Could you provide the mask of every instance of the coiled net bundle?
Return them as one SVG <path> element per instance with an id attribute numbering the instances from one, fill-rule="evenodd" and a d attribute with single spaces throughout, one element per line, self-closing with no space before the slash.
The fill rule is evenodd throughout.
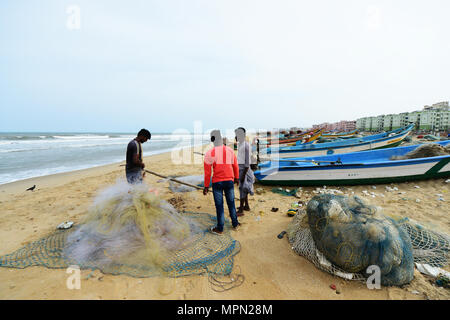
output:
<path id="1" fill-rule="evenodd" d="M 216 224 L 216 217 L 205 213 L 185 212 L 179 213 L 168 203 L 149 191 L 149 187 L 144 184 L 131 186 L 125 182 L 106 189 L 98 196 L 83 221 L 68 230 L 58 230 L 11 253 L 0 257 L 0 267 L 23 268 L 31 266 L 44 266 L 50 268 L 65 268 L 71 265 L 77 265 L 82 269 L 100 269 L 103 273 L 116 274 L 125 274 L 136 277 L 147 277 L 161 275 L 175 277 L 196 274 L 206 274 L 228 275 L 233 270 L 234 257 L 240 250 L 240 244 L 229 235 L 230 223 L 226 221 L 223 235 L 219 237 L 209 232 L 210 226 Z"/>
<path id="2" fill-rule="evenodd" d="M 289 225 L 287 231 L 288 238 L 293 250 L 310 261 L 318 268 L 329 273 L 343 278 L 349 280 L 365 280 L 367 276 L 363 270 L 355 272 L 352 264 L 339 266 L 327 259 L 322 251 L 318 249 L 314 240 L 308 215 L 306 210 L 300 210 Z M 434 267 L 446 267 L 449 263 L 450 240 L 449 236 L 435 230 L 430 230 L 407 218 L 397 219 L 392 217 L 387 219 L 392 219 L 395 223 L 408 237 L 407 239 L 412 248 L 412 255 L 414 263 L 428 264 Z M 357 241 L 345 243 L 345 246 L 340 246 L 338 238 L 334 238 L 336 242 L 334 246 L 326 246 L 325 249 L 335 254 L 341 254 L 340 249 L 344 248 L 348 253 L 353 255 L 351 261 L 356 261 L 359 263 L 368 258 L 356 255 L 352 253 L 359 251 L 354 247 L 362 244 Z M 374 249 L 379 250 L 378 246 L 371 247 L 366 244 L 365 249 L 368 257 L 372 254 Z M 375 253 L 382 257 L 384 253 L 382 250 Z M 374 207 L 368 206 L 370 210 L 379 211 Z M 318 223 L 320 230 L 326 225 Z"/>
<path id="3" fill-rule="evenodd" d="M 103 268 L 113 264 L 142 264 L 155 268 L 161 268 L 170 251 L 186 247 L 194 234 L 200 232 L 200 227 L 180 214 L 168 203 L 160 199 L 153 193 L 149 192 L 148 187 L 142 184 L 133 186 L 123 183 L 108 189 L 101 193 L 94 203 L 85 219 L 81 222 L 79 227 L 67 237 L 67 241 L 63 254 L 76 265 Z"/>
<path id="4" fill-rule="evenodd" d="M 435 143 L 426 143 L 420 145 L 416 148 L 408 153 L 402 156 L 392 156 L 390 160 L 399 160 L 412 159 L 428 157 L 443 156 L 450 154 L 450 144 L 446 145 L 445 147 Z"/>

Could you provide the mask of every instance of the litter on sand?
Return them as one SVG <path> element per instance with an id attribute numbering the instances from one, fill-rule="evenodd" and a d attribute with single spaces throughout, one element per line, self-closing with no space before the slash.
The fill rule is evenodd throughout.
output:
<path id="1" fill-rule="evenodd" d="M 298 189 L 292 189 L 294 190 L 288 189 L 284 189 L 280 187 L 278 188 L 274 188 L 273 187 L 272 192 L 275 193 L 287 196 L 295 196 L 297 192 Z"/>
<path id="2" fill-rule="evenodd" d="M 280 239 L 282 239 L 286 233 L 286 231 L 283 231 L 279 234 L 278 234 L 277 238 Z"/>
<path id="3" fill-rule="evenodd" d="M 69 221 L 65 221 L 67 222 L 64 222 L 58 225 L 57 228 L 58 229 L 68 229 L 72 227 L 74 223 L 75 222 Z"/>

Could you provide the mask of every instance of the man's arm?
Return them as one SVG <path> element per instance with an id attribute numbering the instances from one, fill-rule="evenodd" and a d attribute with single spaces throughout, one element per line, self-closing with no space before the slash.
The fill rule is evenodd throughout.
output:
<path id="1" fill-rule="evenodd" d="M 212 163 L 213 161 L 210 153 L 208 151 L 205 156 L 204 163 L 204 188 L 203 193 L 205 196 L 208 192 L 209 185 L 210 183 L 212 168 Z"/>
<path id="2" fill-rule="evenodd" d="M 233 162 L 232 166 L 234 174 L 234 180 L 239 186 L 239 170 L 237 158 L 234 152 L 233 153 Z"/>
<path id="3" fill-rule="evenodd" d="M 137 164 L 135 165 L 142 167 L 140 168 L 145 168 L 145 164 L 140 159 L 139 155 L 136 153 L 134 153 L 133 156 L 133 160 L 134 164 Z"/>
<path id="4" fill-rule="evenodd" d="M 244 169 L 240 178 L 240 182 L 243 183 L 246 175 L 249 169 L 250 165 L 250 153 L 249 144 L 245 142 L 244 149 L 244 159 L 245 157 Z"/>

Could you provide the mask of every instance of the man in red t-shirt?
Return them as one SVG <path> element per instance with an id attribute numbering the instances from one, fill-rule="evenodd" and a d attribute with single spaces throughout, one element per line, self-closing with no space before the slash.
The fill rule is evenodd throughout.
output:
<path id="1" fill-rule="evenodd" d="M 212 170 L 213 171 L 212 186 L 217 218 L 217 226 L 211 228 L 212 233 L 222 234 L 224 225 L 224 215 L 223 194 L 224 192 L 231 219 L 233 228 L 236 229 L 240 224 L 237 219 L 234 196 L 234 186 L 233 181 L 239 185 L 239 170 L 236 156 L 231 148 L 223 145 L 223 141 L 219 130 L 213 130 L 211 133 L 211 140 L 214 144 L 214 148 L 210 149 L 205 155 L 204 164 L 204 188 L 203 193 L 204 195 L 208 194 L 211 175 Z"/>

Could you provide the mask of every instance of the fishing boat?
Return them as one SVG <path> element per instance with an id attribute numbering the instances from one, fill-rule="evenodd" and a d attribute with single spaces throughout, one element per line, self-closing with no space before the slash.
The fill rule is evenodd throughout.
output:
<path id="1" fill-rule="evenodd" d="M 274 185 L 307 186 L 329 186 L 367 184 L 399 182 L 436 178 L 445 178 L 450 177 L 450 155 L 400 160 L 391 160 L 391 156 L 403 156 L 418 147 L 420 145 L 413 145 L 392 148 L 323 156 L 299 158 L 261 163 L 258 170 L 253 173 L 261 184 Z M 450 140 L 445 141 L 432 142 L 443 146 L 450 144 Z"/>
<path id="2" fill-rule="evenodd" d="M 409 125 L 409 126 L 391 131 L 365 137 L 342 140 L 334 142 L 327 142 L 318 144 L 310 143 L 287 147 L 273 148 L 268 148 L 260 153 L 260 158 L 271 158 L 267 160 L 272 160 L 290 158 L 325 155 L 346 153 L 384 148 L 388 148 L 398 146 L 409 133 L 413 129 L 414 125 Z"/>
<path id="3" fill-rule="evenodd" d="M 347 138 L 354 137 L 359 132 L 356 130 L 352 130 L 354 131 L 339 133 L 324 133 L 323 132 L 322 137 L 327 138 Z"/>
<path id="4" fill-rule="evenodd" d="M 298 144 L 305 143 L 309 143 L 314 141 L 319 138 L 322 134 L 324 130 L 319 129 L 307 132 L 306 132 L 288 137 L 289 138 L 282 138 L 276 139 L 272 138 L 260 139 L 260 144 L 269 146 L 274 147 L 279 147 L 294 146 Z"/>

